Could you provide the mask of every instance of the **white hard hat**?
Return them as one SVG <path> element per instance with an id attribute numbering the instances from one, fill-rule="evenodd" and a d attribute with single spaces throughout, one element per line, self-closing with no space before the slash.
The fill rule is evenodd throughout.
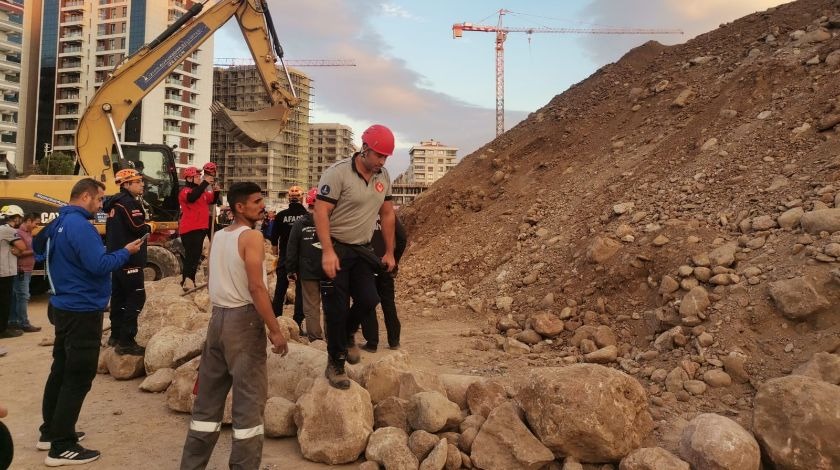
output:
<path id="1" fill-rule="evenodd" d="M 19 216 L 24 217 L 24 212 L 20 207 L 16 205 L 7 205 L 0 208 L 0 214 L 1 214 L 7 217 L 15 216 Z"/>

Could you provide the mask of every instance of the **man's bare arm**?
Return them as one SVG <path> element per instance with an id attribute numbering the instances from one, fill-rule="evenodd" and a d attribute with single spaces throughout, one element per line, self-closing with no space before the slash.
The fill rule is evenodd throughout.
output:
<path id="1" fill-rule="evenodd" d="M 264 260 L 265 254 L 262 234 L 256 230 L 247 230 L 240 235 L 238 242 L 240 254 L 244 262 L 248 283 L 248 288 L 257 311 L 269 330 L 268 336 L 274 346 L 273 351 L 277 353 L 284 354 L 289 350 L 274 313 L 268 291 L 263 278 Z"/>

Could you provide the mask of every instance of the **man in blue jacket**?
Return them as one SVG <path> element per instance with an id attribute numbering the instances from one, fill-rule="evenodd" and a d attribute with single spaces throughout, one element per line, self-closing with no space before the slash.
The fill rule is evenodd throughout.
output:
<path id="1" fill-rule="evenodd" d="M 53 294 L 48 308 L 50 319 L 55 324 L 55 336 L 52 367 L 45 386 L 42 408 L 44 422 L 40 428 L 41 435 L 37 447 L 41 450 L 50 450 L 44 464 L 48 466 L 76 465 L 90 462 L 99 458 L 100 452 L 81 447 L 77 442 L 84 433 L 76 433 L 75 427 L 83 402 L 96 374 L 103 321 L 103 313 L 111 294 L 111 273 L 124 265 L 131 255 L 139 251 L 144 241 L 138 239 L 111 253 L 106 253 L 102 239 L 90 221 L 102 207 L 105 185 L 93 179 L 85 178 L 76 183 L 71 191 L 69 204 L 61 208 L 58 217 L 38 234 L 33 242 L 34 252 L 46 255 L 46 266 Z"/>

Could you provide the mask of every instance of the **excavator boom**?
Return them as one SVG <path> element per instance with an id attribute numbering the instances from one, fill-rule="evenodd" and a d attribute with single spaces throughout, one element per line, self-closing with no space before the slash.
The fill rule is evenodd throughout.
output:
<path id="1" fill-rule="evenodd" d="M 87 174 L 104 182 L 113 182 L 111 159 L 112 146 L 116 143 L 117 133 L 138 103 L 188 56 L 201 46 L 212 34 L 232 17 L 237 19 L 271 102 L 271 107 L 257 111 L 258 115 L 254 118 L 229 111 L 220 104 L 214 104 L 212 110 L 227 128 L 248 145 L 253 146 L 276 137 L 284 127 L 290 110 L 296 106 L 299 100 L 282 86 L 276 63 L 281 53 L 264 0 L 220 0 L 202 13 L 203 5 L 196 3 L 184 15 L 157 38 L 137 51 L 118 66 L 93 97 L 80 120 L 76 135 L 76 149 L 80 165 Z"/>

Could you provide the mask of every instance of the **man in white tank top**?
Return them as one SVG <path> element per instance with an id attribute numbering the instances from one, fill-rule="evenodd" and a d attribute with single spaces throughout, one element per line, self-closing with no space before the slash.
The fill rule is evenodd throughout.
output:
<path id="1" fill-rule="evenodd" d="M 252 182 L 233 183 L 228 192 L 228 201 L 234 216 L 234 223 L 215 234 L 210 252 L 209 269 L 209 294 L 213 308 L 200 363 L 197 394 L 180 466 L 182 470 L 202 469 L 206 467 L 219 435 L 226 396 L 233 386 L 233 440 L 229 462 L 230 469 L 258 469 L 261 461 L 263 438 L 262 417 L 267 397 L 266 333 L 273 346 L 272 352 L 285 355 L 289 350 L 273 310 L 266 285 L 263 236 L 254 226 L 264 217 L 265 207 L 260 187 Z"/>

